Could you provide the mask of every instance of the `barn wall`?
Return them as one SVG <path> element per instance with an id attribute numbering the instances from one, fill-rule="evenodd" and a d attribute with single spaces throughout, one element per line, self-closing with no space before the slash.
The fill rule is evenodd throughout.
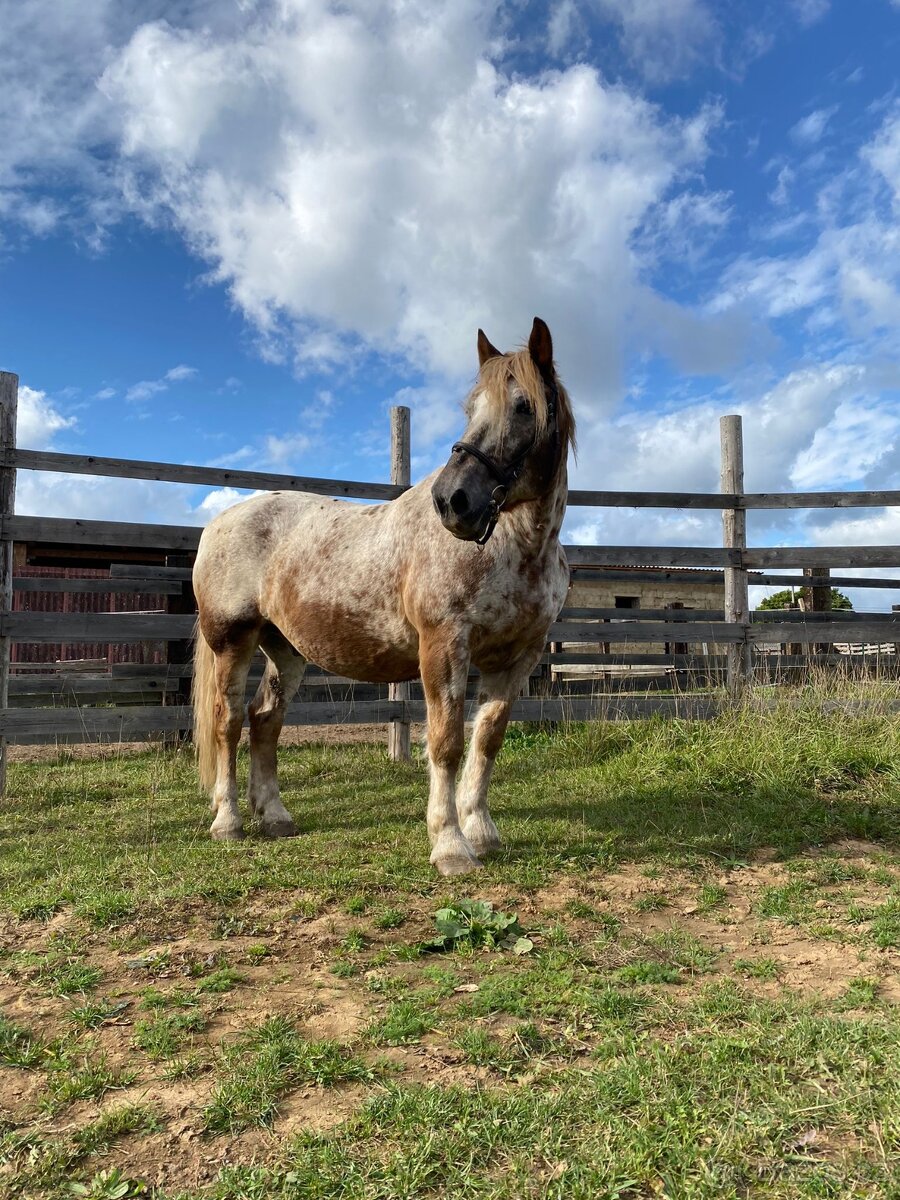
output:
<path id="1" fill-rule="evenodd" d="M 11 646 L 11 664 L 25 664 L 67 662 L 90 659 L 104 660 L 109 663 L 138 663 L 154 665 L 166 663 L 166 643 L 155 641 L 142 643 L 32 643 L 14 642 Z M 33 592 L 16 590 L 13 594 L 13 611 L 73 613 L 147 612 L 166 611 L 166 596 L 152 593 L 84 592 Z M 109 569 L 73 568 L 28 565 L 15 570 L 16 580 L 28 578 L 109 579 Z"/>
<path id="2" fill-rule="evenodd" d="M 724 584 L 712 581 L 707 584 L 691 582 L 630 582 L 626 579 L 615 581 L 578 581 L 570 587 L 566 603 L 567 607 L 615 608 L 616 596 L 638 596 L 640 609 L 663 609 L 677 602 L 690 609 L 723 611 L 725 602 Z M 644 643 L 628 645 L 614 642 L 611 636 L 608 644 L 610 653 L 623 653 L 659 654 L 665 651 L 664 643 Z M 709 653 L 723 653 L 725 648 L 713 643 L 707 643 Z M 599 643 L 579 647 L 585 651 L 601 648 Z M 673 627 L 673 642 L 683 642 L 683 637 L 674 635 L 678 627 Z M 628 616 L 625 608 L 622 619 Z M 609 629 L 612 636 L 614 625 Z"/>

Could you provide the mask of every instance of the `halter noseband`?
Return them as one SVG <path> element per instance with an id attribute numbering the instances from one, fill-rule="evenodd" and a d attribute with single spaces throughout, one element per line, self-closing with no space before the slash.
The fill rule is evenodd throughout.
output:
<path id="1" fill-rule="evenodd" d="M 499 516 L 507 501 L 510 490 L 520 476 L 525 461 L 535 448 L 537 441 L 536 432 L 529 446 L 505 468 L 493 458 L 472 444 L 464 441 L 458 441 L 451 447 L 451 453 L 456 452 L 466 453 L 479 460 L 498 482 L 492 493 L 489 503 L 489 515 L 487 525 L 479 538 L 475 539 L 477 545 L 484 546 L 490 538 L 496 526 Z M 558 388 L 553 380 L 546 385 L 550 394 L 547 398 L 548 420 L 555 423 L 557 416 Z M 553 437 L 558 436 L 558 429 L 554 429 Z"/>

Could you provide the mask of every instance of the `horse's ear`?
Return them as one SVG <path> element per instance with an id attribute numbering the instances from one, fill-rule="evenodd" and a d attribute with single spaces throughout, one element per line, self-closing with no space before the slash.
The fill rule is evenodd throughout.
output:
<path id="1" fill-rule="evenodd" d="M 553 348 L 551 335 L 548 326 L 541 318 L 535 316 L 529 340 L 528 347 L 531 356 L 542 375 L 548 378 L 552 376 L 553 364 Z"/>
<path id="2" fill-rule="evenodd" d="M 479 366 L 483 366 L 490 358 L 501 356 L 501 352 L 494 347 L 481 329 L 479 328 L 477 338 L 477 346 L 479 361 Z"/>

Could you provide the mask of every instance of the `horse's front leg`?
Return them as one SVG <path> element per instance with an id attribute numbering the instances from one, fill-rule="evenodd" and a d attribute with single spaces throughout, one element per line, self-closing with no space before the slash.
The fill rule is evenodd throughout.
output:
<path id="1" fill-rule="evenodd" d="M 456 779 L 464 748 L 464 708 L 469 659 L 466 647 L 437 632 L 420 641 L 420 668 L 427 706 L 427 734 L 430 774 L 427 825 L 432 849 L 430 861 L 443 876 L 466 874 L 482 865 L 461 831 L 456 806 Z"/>
<path id="2" fill-rule="evenodd" d="M 502 846 L 500 835 L 488 809 L 487 795 L 494 763 L 503 742 L 512 707 L 544 649 L 544 641 L 532 646 L 513 667 L 503 672 L 483 675 L 479 692 L 480 704 L 458 794 L 457 809 L 463 834 L 477 855 L 481 856 Z"/>

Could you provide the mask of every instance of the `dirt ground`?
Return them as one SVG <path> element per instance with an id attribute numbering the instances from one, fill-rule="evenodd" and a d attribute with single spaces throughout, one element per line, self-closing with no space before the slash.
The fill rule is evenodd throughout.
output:
<path id="1" fill-rule="evenodd" d="M 211 1136 L 201 1117 L 216 1084 L 215 1056 L 251 1025 L 280 1014 L 295 1023 L 305 1037 L 365 1046 L 365 1030 L 389 1005 L 378 993 L 378 980 L 402 974 L 412 990 L 422 964 L 364 968 L 352 979 L 334 975 L 335 953 L 361 919 L 338 909 L 308 918 L 298 914 L 296 897 L 266 895 L 241 906 L 242 933 L 223 939 L 212 932 L 219 909 L 197 897 L 118 926 L 113 940 L 105 930 L 87 934 L 87 961 L 102 972 L 105 992 L 121 1006 L 120 1015 L 104 1021 L 95 1031 L 96 1046 L 112 1067 L 138 1071 L 133 1082 L 96 1100 L 78 1101 L 49 1122 L 40 1115 L 41 1083 L 36 1072 L 14 1069 L 0 1071 L 0 1113 L 17 1128 L 39 1128 L 43 1138 L 59 1137 L 129 1103 L 153 1106 L 159 1128 L 115 1144 L 104 1161 L 165 1189 L 196 1189 L 208 1185 L 225 1163 L 255 1164 L 276 1161 L 288 1135 L 327 1130 L 353 1114 L 366 1094 L 365 1085 L 303 1086 L 283 1098 L 272 1127 Z M 565 875 L 547 888 L 516 900 L 520 919 L 542 948 L 554 921 L 564 922 L 569 935 L 584 946 L 593 945 L 605 917 L 620 923 L 624 935 L 607 950 L 607 970 L 652 953 L 658 936 L 687 934 L 715 959 L 714 974 L 735 972 L 761 960 L 777 964 L 777 978 L 746 978 L 747 985 L 761 996 L 776 996 L 783 989 L 826 999 L 844 995 L 854 978 L 875 978 L 883 1001 L 900 1003 L 900 952 L 827 940 L 811 931 L 759 916 L 759 899 L 766 890 L 784 885 L 797 875 L 763 851 L 741 868 L 724 870 L 715 882 L 722 896 L 711 911 L 697 904 L 697 876 L 671 867 L 654 876 L 630 864 L 589 879 Z M 189 986 L 200 972 L 224 961 L 241 975 L 233 990 L 207 998 L 205 1027 L 191 1046 L 209 1064 L 189 1079 L 165 1080 L 161 1067 L 134 1053 L 135 1024 L 148 986 L 167 994 Z M 442 1027 L 411 1044 L 369 1048 L 362 1053 L 373 1063 L 390 1064 L 407 1082 L 480 1088 L 490 1081 L 491 1069 L 470 1061 L 445 1030 L 453 1028 L 455 1006 L 484 985 L 478 961 L 455 958 L 451 964 L 461 980 L 442 1004 Z M 65 1037 L 72 999 L 43 995 L 30 981 L 26 977 L 0 981 L 0 1008 L 12 1021 L 40 1029 L 44 1038 Z M 86 936 L 83 923 L 68 909 L 47 922 L 7 920 L 0 928 L 0 946 L 39 953 L 69 935 Z M 407 945 L 433 933 L 433 901 L 424 898 L 408 910 L 402 930 L 381 935 L 381 946 Z M 830 859 L 864 870 L 880 847 L 849 839 L 827 849 Z M 514 1033 L 514 1018 L 499 1012 L 480 1019 L 479 1025 L 499 1039 Z M 571 1039 L 568 1055 L 582 1053 L 587 1064 L 592 1048 L 589 1024 Z M 675 999 L 686 999 L 711 976 L 706 972 L 688 984 L 664 989 Z M 825 921 L 834 902 L 840 908 L 837 889 L 824 888 L 816 910 Z M 500 909 L 509 905 L 512 897 L 497 886 L 482 893 Z M 268 956 L 260 963 L 251 950 L 264 938 Z M 863 881 L 856 886 L 860 903 L 867 898 Z M 127 948 L 138 937 L 140 952 Z"/>

